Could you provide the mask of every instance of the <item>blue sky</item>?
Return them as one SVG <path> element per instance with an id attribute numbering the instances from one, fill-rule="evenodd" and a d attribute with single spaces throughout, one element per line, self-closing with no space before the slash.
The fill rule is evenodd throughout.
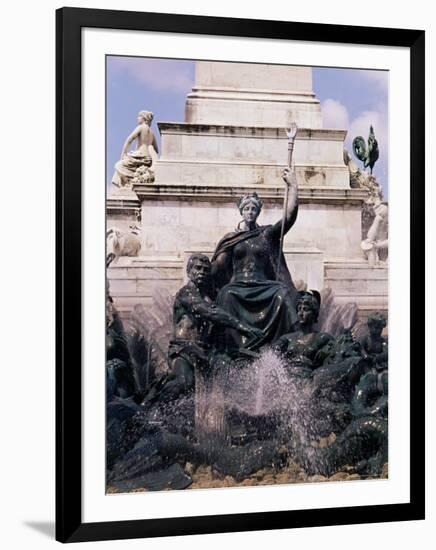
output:
<path id="1" fill-rule="evenodd" d="M 194 82 L 194 61 L 188 61 L 112 56 L 107 58 L 107 176 L 109 185 L 115 162 L 119 159 L 125 139 L 136 126 L 137 113 L 141 110 L 151 110 L 155 115 L 152 127 L 160 143 L 157 121 L 184 121 L 184 110 L 186 95 L 190 92 Z M 345 128 L 348 132 L 345 146 L 352 153 L 351 141 L 359 134 L 367 138 L 371 123 L 374 127 L 380 150 L 380 158 L 374 169 L 374 173 L 383 187 L 387 199 L 388 178 L 388 73 L 384 71 L 314 67 L 313 72 L 313 90 L 321 102 L 324 128 Z M 360 162 L 355 159 L 360 167 Z"/>

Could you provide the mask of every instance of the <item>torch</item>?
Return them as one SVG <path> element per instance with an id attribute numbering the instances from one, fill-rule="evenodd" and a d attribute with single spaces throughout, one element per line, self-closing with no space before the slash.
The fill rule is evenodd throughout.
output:
<path id="1" fill-rule="evenodd" d="M 289 189 L 289 184 L 286 182 L 285 194 L 284 195 L 283 214 L 281 228 L 280 241 L 277 261 L 276 274 L 276 280 L 278 278 L 280 267 L 281 255 L 283 251 L 284 230 L 285 226 L 286 215 L 288 203 Z M 286 132 L 288 139 L 288 168 L 291 169 L 293 152 L 295 139 L 297 133 L 298 127 L 294 121 Z"/>

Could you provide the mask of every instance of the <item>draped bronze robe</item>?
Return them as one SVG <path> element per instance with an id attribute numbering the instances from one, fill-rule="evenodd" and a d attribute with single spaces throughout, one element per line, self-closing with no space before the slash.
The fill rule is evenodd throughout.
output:
<path id="1" fill-rule="evenodd" d="M 221 339 L 228 351 L 235 351 L 241 347 L 252 350 L 258 349 L 262 345 L 275 342 L 282 335 L 291 332 L 297 322 L 296 303 L 298 296 L 282 252 L 277 271 L 277 260 L 279 253 L 279 239 L 274 238 L 275 234 L 268 230 L 273 226 L 259 226 L 249 231 L 235 231 L 226 235 L 218 244 L 212 260 L 212 266 L 222 252 L 226 252 L 227 262 L 218 270 L 214 268 L 214 280 L 218 293 L 216 301 L 218 305 L 247 325 L 261 329 L 264 337 L 249 340 L 233 329 L 225 329 Z M 265 271 L 268 279 L 235 280 L 233 270 L 233 250 L 236 245 L 246 240 L 263 238 L 267 249 Z"/>

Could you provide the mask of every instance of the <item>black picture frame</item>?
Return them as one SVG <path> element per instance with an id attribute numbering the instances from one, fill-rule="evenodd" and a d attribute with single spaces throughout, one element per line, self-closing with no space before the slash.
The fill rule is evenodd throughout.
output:
<path id="1" fill-rule="evenodd" d="M 198 534 L 333 525 L 400 521 L 424 519 L 425 474 L 424 453 L 424 301 L 424 183 L 425 179 L 424 154 L 425 125 L 424 116 L 425 76 L 424 71 L 425 31 L 387 28 L 380 28 L 164 14 L 69 8 L 61 8 L 56 13 L 56 81 L 57 139 L 56 162 L 57 194 L 56 205 L 57 257 L 56 290 L 57 304 L 56 455 L 56 539 L 62 542 L 73 542 Z M 411 68 L 410 88 L 411 234 L 410 291 L 411 301 L 410 366 L 410 405 L 410 502 L 397 504 L 189 517 L 82 523 L 82 491 L 81 390 L 82 380 L 80 371 L 82 348 L 80 332 L 82 308 L 81 144 L 81 58 L 82 44 L 81 31 L 83 27 L 262 38 L 290 40 L 393 46 L 409 48 Z"/>

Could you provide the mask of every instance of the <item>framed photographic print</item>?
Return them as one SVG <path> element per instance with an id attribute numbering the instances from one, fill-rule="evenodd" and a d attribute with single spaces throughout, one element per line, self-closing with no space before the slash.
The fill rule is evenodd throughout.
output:
<path id="1" fill-rule="evenodd" d="M 424 31 L 65 8 L 57 10 L 57 540 L 66 542 L 424 519 L 424 274 Z"/>

